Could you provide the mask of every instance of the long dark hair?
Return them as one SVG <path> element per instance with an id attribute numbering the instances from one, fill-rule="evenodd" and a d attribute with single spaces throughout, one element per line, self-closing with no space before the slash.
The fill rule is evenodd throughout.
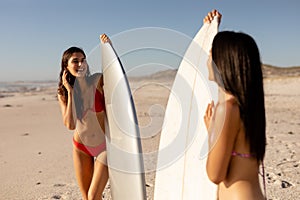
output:
<path id="1" fill-rule="evenodd" d="M 58 94 L 62 96 L 63 97 L 62 99 L 67 106 L 68 97 L 68 93 L 62 82 L 62 77 L 65 70 L 67 70 L 67 74 L 66 78 L 68 82 L 74 89 L 74 99 L 75 103 L 76 113 L 79 118 L 81 118 L 83 110 L 83 106 L 82 101 L 81 92 L 78 85 L 77 84 L 76 77 L 74 76 L 70 73 L 69 72 L 67 68 L 69 59 L 70 59 L 73 53 L 81 53 L 85 56 L 83 57 L 86 58 L 85 52 L 80 48 L 76 47 L 70 47 L 63 53 L 61 63 L 61 69 L 59 77 L 58 90 L 57 89 Z M 88 81 L 89 79 L 87 78 L 91 76 L 90 75 L 89 67 L 87 67 L 86 77 Z"/>
<path id="2" fill-rule="evenodd" d="M 246 138 L 250 145 L 250 151 L 256 156 L 257 160 L 262 161 L 265 153 L 266 138 L 265 129 L 266 125 L 264 99 L 263 80 L 259 50 L 253 38 L 246 34 L 228 31 L 220 32 L 215 36 L 212 47 L 212 58 L 218 71 L 223 83 L 218 83 L 227 92 L 235 96 L 239 106 L 240 112 L 240 116 L 244 125 Z"/>

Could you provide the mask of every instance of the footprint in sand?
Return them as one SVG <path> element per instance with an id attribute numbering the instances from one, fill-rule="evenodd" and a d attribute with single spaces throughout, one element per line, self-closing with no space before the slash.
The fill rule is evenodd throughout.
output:
<path id="1" fill-rule="evenodd" d="M 57 187 L 63 187 L 67 184 L 55 184 L 52 186 Z"/>
<path id="2" fill-rule="evenodd" d="M 53 199 L 61 199 L 61 196 L 59 195 L 54 195 L 50 198 Z"/>
<path id="3" fill-rule="evenodd" d="M 292 184 L 288 182 L 283 180 L 281 183 L 281 188 L 287 188 L 293 186 Z"/>

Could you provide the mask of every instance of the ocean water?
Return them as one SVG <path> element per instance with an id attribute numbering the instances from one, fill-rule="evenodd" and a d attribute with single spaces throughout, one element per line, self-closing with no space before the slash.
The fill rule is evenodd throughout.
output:
<path id="1" fill-rule="evenodd" d="M 47 88 L 51 87 L 55 87 L 57 84 L 57 82 L 53 81 L 38 82 L 30 81 L 32 82 L 27 81 L 25 82 L 0 82 L 0 96 L 2 93 L 2 95 L 10 93 L 21 92 L 25 92 L 40 91 Z"/>

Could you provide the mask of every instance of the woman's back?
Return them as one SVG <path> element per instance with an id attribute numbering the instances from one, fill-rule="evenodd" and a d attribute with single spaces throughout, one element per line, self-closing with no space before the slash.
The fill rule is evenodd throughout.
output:
<path id="1" fill-rule="evenodd" d="M 250 148 L 248 143 L 245 139 L 245 135 L 244 128 L 241 128 L 237 134 L 235 140 L 233 151 L 228 168 L 227 174 L 225 180 L 219 184 L 219 189 L 220 199 L 228 199 L 232 200 L 237 199 L 242 199 L 257 200 L 264 199 L 263 195 L 259 186 L 259 164 L 256 158 L 251 155 L 249 150 Z"/>
<path id="2" fill-rule="evenodd" d="M 265 128 L 265 112 L 264 101 L 263 80 L 259 50 L 254 39 L 250 36 L 240 32 L 224 31 L 218 33 L 213 40 L 210 58 L 208 65 L 211 80 L 215 81 L 219 87 L 219 95 L 217 107 L 214 109 L 213 102 L 208 105 L 204 119 L 209 133 L 209 145 L 210 149 L 207 161 L 207 174 L 211 181 L 219 185 L 219 198 L 232 200 L 237 199 L 247 199 L 251 200 L 264 199 L 260 186 L 259 179 L 259 165 L 264 159 L 266 141 Z M 206 18 L 211 18 L 216 15 L 216 12 L 210 12 Z"/>

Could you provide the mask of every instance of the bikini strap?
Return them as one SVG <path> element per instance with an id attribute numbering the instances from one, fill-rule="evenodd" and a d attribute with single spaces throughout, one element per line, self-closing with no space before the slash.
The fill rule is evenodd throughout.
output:
<path id="1" fill-rule="evenodd" d="M 231 155 L 234 156 L 238 156 L 244 158 L 251 158 L 255 156 L 252 154 L 244 154 L 234 151 L 232 151 Z"/>

